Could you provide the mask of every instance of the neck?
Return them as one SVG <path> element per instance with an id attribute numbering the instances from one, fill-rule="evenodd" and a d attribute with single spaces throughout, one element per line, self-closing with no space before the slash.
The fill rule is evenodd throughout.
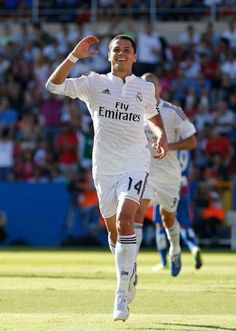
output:
<path id="1" fill-rule="evenodd" d="M 114 67 L 111 71 L 111 73 L 115 76 L 120 77 L 125 83 L 125 78 L 128 76 L 132 75 L 132 72 L 131 71 L 127 72 L 128 71 L 115 70 Z"/>

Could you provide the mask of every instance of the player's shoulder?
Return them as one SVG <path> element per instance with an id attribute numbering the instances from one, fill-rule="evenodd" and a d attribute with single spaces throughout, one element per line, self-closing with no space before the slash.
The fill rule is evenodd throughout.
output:
<path id="1" fill-rule="evenodd" d="M 182 120 L 186 120 L 188 118 L 181 107 L 174 104 L 168 101 L 161 99 L 161 101 L 159 105 L 159 108 L 165 111 L 167 111 L 174 114 L 174 115 L 178 115 Z"/>
<path id="2" fill-rule="evenodd" d="M 104 74 L 100 74 L 96 72 L 92 71 L 89 72 L 84 74 L 83 73 L 82 77 L 86 78 L 91 81 L 94 83 L 92 84 L 99 84 L 107 80 L 108 80 L 108 76 Z"/>
<path id="3" fill-rule="evenodd" d="M 142 77 L 135 76 L 135 84 L 137 84 L 143 88 L 144 89 L 148 91 L 148 90 L 152 92 L 153 92 L 154 89 L 155 91 L 155 87 L 154 83 L 153 83 L 149 81 L 147 81 L 141 78 Z"/>

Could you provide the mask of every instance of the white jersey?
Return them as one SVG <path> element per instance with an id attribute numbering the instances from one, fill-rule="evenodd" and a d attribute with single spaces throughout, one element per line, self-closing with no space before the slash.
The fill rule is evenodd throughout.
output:
<path id="1" fill-rule="evenodd" d="M 174 105 L 173 104 L 163 100 L 160 100 L 159 107 L 160 113 L 162 117 L 167 137 L 168 143 L 179 141 L 181 139 L 185 139 L 191 136 L 197 132 L 193 124 L 191 123 L 183 112 L 181 108 Z M 177 151 L 169 151 L 164 158 L 160 160 L 158 160 L 152 157 L 151 160 L 151 168 L 149 180 L 150 182 L 153 178 L 160 183 L 179 184 L 181 179 L 181 171 L 180 164 L 177 157 Z M 147 137 L 149 141 L 149 146 L 153 153 L 154 152 L 151 146 L 151 141 L 154 136 L 147 123 L 145 126 L 145 132 Z"/>
<path id="2" fill-rule="evenodd" d="M 136 171 L 145 171 L 149 172 L 150 164 L 150 153 L 147 147 L 147 140 L 143 128 L 145 119 L 149 119 L 158 114 L 156 104 L 154 85 L 139 78 L 134 75 L 126 77 L 125 84 L 122 79 L 111 74 L 103 75 L 92 72 L 88 75 L 84 75 L 78 78 L 68 78 L 62 84 L 58 85 L 49 82 L 45 85 L 52 93 L 65 95 L 74 98 L 78 98 L 85 102 L 93 120 L 94 130 L 93 167 L 93 174 L 117 175 L 124 173 L 132 169 Z"/>

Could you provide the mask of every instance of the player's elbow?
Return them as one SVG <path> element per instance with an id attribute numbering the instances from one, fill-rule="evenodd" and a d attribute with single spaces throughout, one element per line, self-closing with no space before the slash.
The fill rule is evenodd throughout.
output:
<path id="1" fill-rule="evenodd" d="M 45 86 L 47 90 L 54 94 L 60 94 L 61 90 L 60 92 L 61 86 L 53 83 L 50 78 L 49 78 L 46 83 Z"/>
<path id="2" fill-rule="evenodd" d="M 50 91 L 50 80 L 47 80 L 46 84 L 45 85 L 46 89 Z"/>

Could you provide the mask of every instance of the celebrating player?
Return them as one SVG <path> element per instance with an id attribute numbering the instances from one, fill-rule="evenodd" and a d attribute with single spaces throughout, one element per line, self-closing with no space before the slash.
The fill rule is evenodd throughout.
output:
<path id="1" fill-rule="evenodd" d="M 46 87 L 53 93 L 64 95 L 73 98 L 78 98 L 85 102 L 92 117 L 94 127 L 93 176 L 99 200 L 100 211 L 105 220 L 108 233 L 109 246 L 115 257 L 117 284 L 115 296 L 113 315 L 114 320 L 125 320 L 129 317 L 128 300 L 132 273 L 136 256 L 136 237 L 134 229 L 134 218 L 145 188 L 150 166 L 150 154 L 147 146 L 147 140 L 143 129 L 144 119 L 153 124 L 155 134 L 158 138 L 155 143 L 158 152 L 157 157 L 161 159 L 165 156 L 168 148 L 163 123 L 156 104 L 154 85 L 139 78 L 132 74 L 132 67 L 137 58 L 135 41 L 127 35 L 118 35 L 111 40 L 109 45 L 108 58 L 111 64 L 111 72 L 105 75 L 92 72 L 77 78 L 67 78 L 72 67 L 78 60 L 95 55 L 97 50 L 91 50 L 90 46 L 99 42 L 95 36 L 89 36 L 80 41 L 66 59 L 57 67 L 48 80 Z"/>

